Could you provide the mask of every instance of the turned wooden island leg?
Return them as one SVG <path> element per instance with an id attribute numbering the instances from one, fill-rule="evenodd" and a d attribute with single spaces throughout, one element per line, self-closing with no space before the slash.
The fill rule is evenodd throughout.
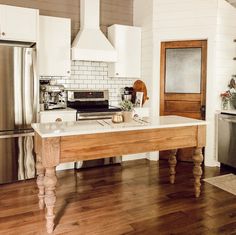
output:
<path id="1" fill-rule="evenodd" d="M 52 233 L 54 228 L 54 220 L 55 216 L 54 213 L 54 209 L 56 201 L 55 189 L 56 189 L 57 178 L 55 172 L 55 167 L 49 167 L 51 168 L 46 168 L 46 171 L 44 179 L 45 193 L 45 202 L 47 210 L 46 213 L 46 223 L 47 231 L 48 233 Z"/>
<path id="2" fill-rule="evenodd" d="M 40 155 L 37 155 L 36 169 L 37 171 L 37 183 L 39 191 L 38 195 L 39 201 L 39 207 L 41 210 L 44 209 L 44 198 L 45 194 L 44 185 L 44 178 L 45 170 L 42 164 Z"/>
<path id="3" fill-rule="evenodd" d="M 169 160 L 168 161 L 169 165 L 170 183 L 173 184 L 174 184 L 175 180 L 175 178 L 176 170 L 175 170 L 177 162 L 176 157 L 177 150 L 176 149 L 174 150 L 170 150 Z"/>
<path id="4" fill-rule="evenodd" d="M 202 169 L 201 165 L 203 161 L 202 148 L 196 148 L 194 153 L 193 158 L 194 164 L 193 173 L 195 180 L 195 196 L 198 197 L 200 196 L 201 188 L 200 190 L 201 183 Z"/>

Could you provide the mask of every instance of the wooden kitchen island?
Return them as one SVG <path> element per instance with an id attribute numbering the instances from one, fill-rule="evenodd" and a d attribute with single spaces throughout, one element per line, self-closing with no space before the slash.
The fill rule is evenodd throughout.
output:
<path id="1" fill-rule="evenodd" d="M 178 148 L 195 147 L 195 152 L 193 156 L 194 165 L 193 172 L 195 180 L 195 196 L 199 198 L 200 192 L 200 181 L 202 173 L 201 165 L 203 160 L 202 149 L 205 145 L 206 141 L 206 122 L 199 120 L 175 116 L 164 116 L 142 121 L 134 121 L 130 123 L 114 124 L 110 121 L 91 121 L 69 122 L 57 123 L 31 124 L 35 131 L 35 150 L 37 158 L 36 169 L 37 167 L 37 183 L 39 190 L 39 208 L 43 209 L 46 204 L 46 225 L 48 233 L 52 233 L 54 228 L 54 208 L 56 201 L 56 186 L 57 180 L 55 168 L 61 163 L 95 159 L 131 154 L 149 152 L 163 150 L 172 150 L 169 157 L 170 173 L 170 181 L 173 185 L 175 179 L 176 153 Z"/>

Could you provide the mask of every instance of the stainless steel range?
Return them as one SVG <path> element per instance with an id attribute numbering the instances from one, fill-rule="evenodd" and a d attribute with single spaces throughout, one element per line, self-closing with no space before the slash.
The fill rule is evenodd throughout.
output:
<path id="1" fill-rule="evenodd" d="M 77 121 L 107 119 L 111 119 L 114 114 L 118 112 L 122 112 L 120 108 L 109 105 L 109 94 L 108 90 L 67 90 L 67 107 L 73 108 L 77 110 Z M 121 157 L 112 157 L 110 158 L 102 159 L 86 161 L 77 163 L 77 168 L 84 168 L 97 166 L 101 166 L 110 164 L 121 163 Z"/>
<path id="2" fill-rule="evenodd" d="M 77 120 L 90 120 L 107 119 L 111 119 L 114 114 L 118 112 L 121 112 L 121 109 L 117 107 L 109 106 L 109 94 L 108 90 L 68 90 L 68 97 L 67 106 L 73 108 L 77 110 Z"/>

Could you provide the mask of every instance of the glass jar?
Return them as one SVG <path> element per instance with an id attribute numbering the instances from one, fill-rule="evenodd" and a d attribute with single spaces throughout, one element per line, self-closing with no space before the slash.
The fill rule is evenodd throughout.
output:
<path id="1" fill-rule="evenodd" d="M 222 110 L 228 110 L 229 108 L 229 100 L 227 99 L 222 99 Z"/>

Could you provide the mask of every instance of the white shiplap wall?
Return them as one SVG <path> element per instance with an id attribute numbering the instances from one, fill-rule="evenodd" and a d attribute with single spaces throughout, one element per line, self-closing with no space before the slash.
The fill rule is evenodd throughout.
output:
<path id="1" fill-rule="evenodd" d="M 216 108 L 220 110 L 220 99 L 219 94 L 227 89 L 227 86 L 232 75 L 236 73 L 236 61 L 232 60 L 233 57 L 236 57 L 236 43 L 233 43 L 234 39 L 236 39 L 236 9 L 230 5 L 225 1 L 220 0 L 218 3 L 217 29 L 216 36 L 216 71 L 215 84 L 219 84 L 216 88 L 216 99 L 218 100 Z"/>
<path id="2" fill-rule="evenodd" d="M 152 95 L 152 89 L 153 67 L 153 55 L 154 57 L 153 48 L 153 13 L 152 15 L 153 9 L 153 2 L 151 1 L 138 0 L 134 0 L 134 7 L 133 5 L 134 12 L 134 16 L 133 21 L 134 25 L 142 28 L 142 51 L 141 70 L 141 74 L 142 80 L 146 83 L 149 99 L 150 97 L 149 101 L 145 103 L 145 106 L 149 106 L 150 108 L 151 104 L 152 103 L 149 102 L 153 100 Z M 150 160 L 158 160 L 158 153 L 154 152 L 147 154 L 147 158 Z M 154 109 L 150 109 L 150 115 L 151 115 L 155 114 L 151 111 Z"/>
<path id="3" fill-rule="evenodd" d="M 134 8 L 134 17 L 133 22 L 135 26 L 141 27 L 142 31 L 142 48 L 141 67 L 142 65 L 141 72 L 142 80 L 145 81 L 145 82 L 147 86 L 148 92 L 151 90 L 152 82 L 150 78 L 152 77 L 153 65 L 153 14 L 151 14 L 151 13 L 153 9 L 153 2 L 151 1 L 146 1 L 144 5 L 142 0 L 135 0 L 133 8 Z M 144 104 L 148 105 L 148 101 Z"/>
<path id="4" fill-rule="evenodd" d="M 152 59 L 151 74 L 148 82 L 150 90 L 149 89 L 151 99 L 149 104 L 153 113 L 159 113 L 159 101 L 160 65 L 160 45 L 162 41 L 189 40 L 208 40 L 207 79 L 207 110 L 206 117 L 208 122 L 207 137 L 207 145 L 205 157 L 205 164 L 210 166 L 217 165 L 215 153 L 215 110 L 220 107 L 219 93 L 226 88 L 230 76 L 236 72 L 236 66 L 232 59 L 234 52 L 236 56 L 234 40 L 232 39 L 236 37 L 236 29 L 235 31 L 236 22 L 235 18 L 236 14 L 236 10 L 224 0 L 151 0 L 152 8 L 148 10 L 152 17 L 152 32 L 146 33 L 147 39 L 143 39 L 150 43 L 153 52 L 146 58 Z M 136 19 L 140 18 L 138 22 L 144 22 L 148 18 L 148 14 L 145 10 L 141 11 L 140 9 L 146 9 L 147 1 L 143 0 L 134 0 L 134 5 L 137 4 L 139 11 L 136 10 Z M 142 53 L 146 54 L 150 50 L 149 45 L 143 44 Z M 145 76 L 145 65 L 143 65 L 143 76 Z"/>

